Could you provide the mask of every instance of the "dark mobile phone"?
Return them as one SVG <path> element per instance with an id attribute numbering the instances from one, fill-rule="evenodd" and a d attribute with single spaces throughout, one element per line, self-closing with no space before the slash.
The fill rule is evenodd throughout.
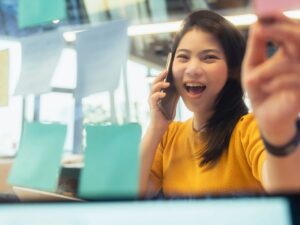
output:
<path id="1" fill-rule="evenodd" d="M 179 95 L 175 86 L 172 73 L 171 71 L 172 63 L 172 55 L 170 52 L 168 55 L 166 67 L 167 69 L 167 76 L 165 79 L 165 81 L 170 83 L 170 85 L 168 88 L 162 89 L 166 94 L 166 96 L 158 101 L 158 106 L 163 114 L 167 120 L 173 120 L 175 116 L 177 103 L 179 99 Z"/>

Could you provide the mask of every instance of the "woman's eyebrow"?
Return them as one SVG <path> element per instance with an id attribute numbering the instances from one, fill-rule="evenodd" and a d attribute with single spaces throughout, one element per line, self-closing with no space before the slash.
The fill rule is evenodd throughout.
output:
<path id="1" fill-rule="evenodd" d="M 204 56 L 208 54 L 214 54 L 218 57 L 220 58 L 224 58 L 225 57 L 223 51 L 218 49 L 204 49 L 206 50 L 201 50 L 203 51 L 199 52 L 199 55 L 203 57 Z"/>
<path id="2" fill-rule="evenodd" d="M 192 52 L 190 50 L 186 49 L 179 49 L 175 52 L 179 53 L 182 52 L 184 53 L 187 53 Z"/>
<path id="3" fill-rule="evenodd" d="M 206 50 L 202 50 L 201 53 L 212 53 L 210 52 L 214 53 L 218 53 L 220 54 L 224 53 L 220 50 L 216 49 L 204 49 Z"/>
<path id="4" fill-rule="evenodd" d="M 217 49 L 203 49 L 205 50 L 201 50 L 200 53 L 201 54 L 213 53 L 222 54 L 223 52 L 221 50 Z M 179 52 L 186 53 L 190 53 L 191 51 L 187 49 L 178 49 L 176 53 L 181 53 Z"/>

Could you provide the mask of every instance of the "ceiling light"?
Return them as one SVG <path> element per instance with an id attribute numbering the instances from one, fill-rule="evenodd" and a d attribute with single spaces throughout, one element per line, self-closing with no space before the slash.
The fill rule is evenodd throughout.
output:
<path id="1" fill-rule="evenodd" d="M 174 21 L 176 22 L 159 23 L 155 24 L 135 25 L 129 27 L 128 30 L 128 35 L 130 36 L 134 36 L 150 34 L 164 33 L 177 32 L 179 29 L 182 21 Z M 224 17 L 233 24 L 238 27 L 244 26 L 248 26 L 252 24 L 257 21 L 257 16 L 254 14 L 240 14 L 242 15 L 224 16 Z M 287 11 L 283 13 L 290 18 L 295 19 L 300 19 L 300 10 L 296 10 L 292 11 Z"/>
<path id="2" fill-rule="evenodd" d="M 225 18 L 233 24 L 238 27 L 243 26 L 247 26 L 256 22 L 257 18 L 256 15 L 252 14 L 246 14 L 242 15 L 230 16 L 225 16 Z"/>
<path id="3" fill-rule="evenodd" d="M 166 33 L 177 32 L 179 29 L 181 25 L 182 21 L 175 21 L 173 22 L 169 22 L 152 24 L 136 25 L 129 26 L 127 32 L 129 36 L 135 36 L 153 34 Z M 256 22 L 257 18 L 255 14 L 240 14 L 242 15 L 224 16 L 224 17 L 233 24 L 238 27 L 244 26 L 248 26 Z M 287 11 L 283 13 L 290 18 L 295 19 L 300 19 L 300 10 L 296 10 L 292 11 Z M 67 42 L 72 42 L 76 40 L 76 32 L 72 31 L 74 32 L 66 32 L 64 33 L 64 37 Z"/>
<path id="4" fill-rule="evenodd" d="M 174 22 L 170 22 L 153 24 L 139 25 L 134 25 L 129 27 L 128 30 L 128 35 L 131 36 L 142 35 L 147 34 L 166 33 L 174 32 L 178 30 L 181 24 L 181 21 L 178 21 Z"/>

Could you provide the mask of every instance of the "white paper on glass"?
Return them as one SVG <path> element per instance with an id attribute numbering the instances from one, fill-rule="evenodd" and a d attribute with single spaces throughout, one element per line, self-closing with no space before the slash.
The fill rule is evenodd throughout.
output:
<path id="1" fill-rule="evenodd" d="M 127 34 L 128 22 L 123 20 L 121 21 L 115 21 L 106 23 L 93 27 L 91 27 L 82 32 L 77 33 L 75 46 L 77 53 L 77 87 L 75 91 L 75 96 L 78 98 L 82 98 L 98 92 L 108 91 L 112 91 L 116 89 L 118 85 L 122 66 L 126 63 L 128 52 L 128 44 L 129 40 Z"/>
<path id="2" fill-rule="evenodd" d="M 61 31 L 50 31 L 52 32 L 47 32 L 37 35 L 26 37 L 20 39 L 22 55 L 21 72 L 14 94 L 15 95 L 40 94 L 51 91 L 51 81 L 63 48 L 64 46 L 64 42 Z"/>

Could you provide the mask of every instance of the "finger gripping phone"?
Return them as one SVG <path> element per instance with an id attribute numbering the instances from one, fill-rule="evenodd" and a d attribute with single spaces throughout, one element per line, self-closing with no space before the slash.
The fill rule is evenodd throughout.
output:
<path id="1" fill-rule="evenodd" d="M 179 95 L 175 86 L 171 68 L 172 64 L 173 58 L 171 53 L 169 53 L 167 60 L 167 66 L 166 64 L 167 71 L 167 75 L 165 79 L 165 81 L 170 83 L 170 87 L 160 90 L 166 93 L 165 97 L 159 100 L 157 104 L 165 118 L 168 120 L 173 120 L 175 117 L 176 113 L 176 109 L 177 103 L 179 99 Z"/>

